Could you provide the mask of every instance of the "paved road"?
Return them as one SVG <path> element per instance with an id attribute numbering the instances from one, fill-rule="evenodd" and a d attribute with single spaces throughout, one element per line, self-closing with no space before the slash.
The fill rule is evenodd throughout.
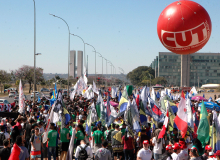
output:
<path id="1" fill-rule="evenodd" d="M 10 98 L 8 96 L 6 97 L 1 97 L 0 99 L 4 99 L 8 100 L 9 103 L 13 103 L 14 101 L 14 97 Z M 30 95 L 26 95 L 27 99 L 30 100 L 30 98 L 31 100 Z"/>

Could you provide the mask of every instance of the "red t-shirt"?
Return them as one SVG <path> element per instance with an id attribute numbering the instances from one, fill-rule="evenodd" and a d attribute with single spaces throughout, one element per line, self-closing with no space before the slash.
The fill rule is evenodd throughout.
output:
<path id="1" fill-rule="evenodd" d="M 123 135 L 122 140 L 124 144 L 124 148 L 122 149 L 126 149 L 130 150 L 134 149 L 133 146 L 132 142 L 133 138 L 132 137 L 128 137 L 127 141 L 125 141 L 125 135 L 124 137 Z"/>

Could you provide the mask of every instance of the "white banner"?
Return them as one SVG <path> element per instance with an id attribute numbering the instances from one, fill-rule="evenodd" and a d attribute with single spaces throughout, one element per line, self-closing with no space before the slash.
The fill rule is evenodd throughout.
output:
<path id="1" fill-rule="evenodd" d="M 47 121 L 47 125 L 43 136 L 43 143 L 46 143 L 47 141 L 47 139 L 48 137 L 47 138 L 49 130 L 51 121 L 52 119 L 53 121 L 54 111 L 53 112 L 54 108 L 55 105 L 53 105 L 50 113 L 49 118 Z"/>
<path id="2" fill-rule="evenodd" d="M 19 89 L 19 111 L 18 112 L 22 114 L 23 112 L 24 114 L 25 108 L 25 100 L 23 92 L 23 88 L 22 85 L 21 80 L 20 78 Z"/>

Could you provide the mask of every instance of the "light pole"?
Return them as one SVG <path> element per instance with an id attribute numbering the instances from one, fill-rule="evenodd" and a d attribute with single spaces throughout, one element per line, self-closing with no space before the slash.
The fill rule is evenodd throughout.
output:
<path id="1" fill-rule="evenodd" d="M 86 60 L 85 47 L 85 43 L 83 39 L 79 36 L 74 34 L 70 34 L 77 37 L 81 39 L 84 45 L 84 66 L 86 69 Z M 86 76 L 87 76 L 87 75 L 86 74 Z"/>
<path id="2" fill-rule="evenodd" d="M 108 60 L 104 58 L 106 61 L 106 88 L 107 86 L 107 64 Z"/>
<path id="3" fill-rule="evenodd" d="M 122 68 L 118 67 L 123 73 L 124 77 L 124 86 L 125 84 L 125 79 L 124 70 Z"/>
<path id="4" fill-rule="evenodd" d="M 99 57 L 103 58 L 102 59 L 102 86 L 103 84 L 103 77 L 104 79 L 103 72 L 103 59 L 104 57 L 98 52 L 97 53 L 101 55 Z"/>
<path id="5" fill-rule="evenodd" d="M 36 13 L 35 0 L 33 0 L 34 4 L 34 89 L 33 87 L 34 94 L 34 103 L 35 101 L 35 97 L 36 83 L 36 70 L 35 72 L 36 68 L 36 56 L 35 58 L 36 54 Z"/>
<path id="6" fill-rule="evenodd" d="M 35 53 L 34 56 L 34 100 L 35 102 L 35 98 L 36 84 L 36 55 L 41 55 L 41 53 Z"/>
<path id="7" fill-rule="evenodd" d="M 95 83 L 96 81 L 96 49 L 94 48 L 95 47 L 87 43 L 84 44 L 91 46 L 95 51 Z"/>
<path id="8" fill-rule="evenodd" d="M 67 26 L 69 34 L 68 35 L 68 84 L 67 97 L 69 97 L 69 64 L 70 60 L 69 62 L 70 48 L 70 31 L 69 26 L 65 20 L 60 17 L 56 16 L 57 15 L 49 14 L 51 15 L 62 20 L 64 23 L 65 21 L 65 23 Z"/>
<path id="9" fill-rule="evenodd" d="M 111 77 L 112 76 L 112 66 L 113 66 L 111 62 L 112 61 L 108 61 L 108 63 L 109 63 L 111 67 L 111 76 L 110 76 L 111 78 L 112 79 L 112 77 Z"/>

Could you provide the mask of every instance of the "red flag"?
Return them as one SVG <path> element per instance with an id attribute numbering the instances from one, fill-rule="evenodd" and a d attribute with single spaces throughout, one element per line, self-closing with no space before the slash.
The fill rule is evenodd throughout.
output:
<path id="1" fill-rule="evenodd" d="M 19 160 L 20 151 L 21 151 L 20 147 L 15 143 L 14 142 L 13 149 L 10 156 L 8 160 Z"/>
<path id="2" fill-rule="evenodd" d="M 139 94 L 138 94 L 136 99 L 136 103 L 139 109 Z"/>
<path id="3" fill-rule="evenodd" d="M 184 138 L 187 131 L 188 124 L 187 123 L 187 117 L 186 102 L 185 97 L 183 92 L 182 90 L 181 98 L 178 109 L 177 115 L 174 120 L 174 121 L 178 128 L 181 132 L 182 138 Z"/>
<path id="4" fill-rule="evenodd" d="M 167 127 L 169 119 L 169 108 L 167 105 L 167 112 L 164 123 L 163 124 L 162 130 L 160 132 L 158 138 L 163 138 L 165 134 Z M 168 101 L 168 103 L 169 103 L 169 102 Z"/>

